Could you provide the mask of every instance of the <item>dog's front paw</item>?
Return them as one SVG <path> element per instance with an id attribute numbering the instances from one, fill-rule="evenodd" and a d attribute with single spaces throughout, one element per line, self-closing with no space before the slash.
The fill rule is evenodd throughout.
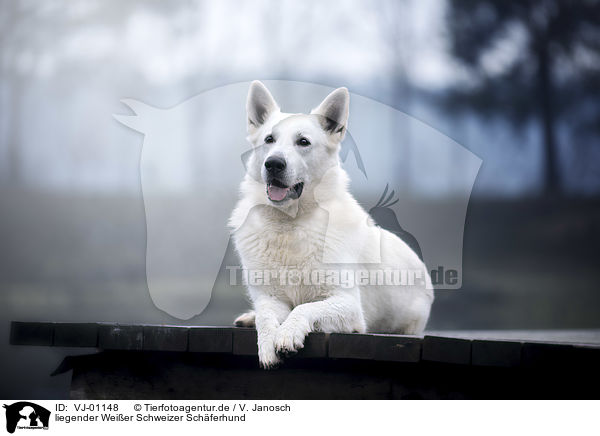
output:
<path id="1" fill-rule="evenodd" d="M 264 369 L 274 369 L 279 365 L 281 361 L 279 357 L 276 352 L 275 348 L 272 342 L 268 343 L 258 343 L 258 354 L 260 367 Z"/>
<path id="2" fill-rule="evenodd" d="M 303 318 L 293 318 L 285 321 L 278 329 L 275 338 L 275 348 L 276 352 L 285 355 L 294 353 L 303 348 L 305 338 L 310 331 L 310 327 L 307 321 Z"/>

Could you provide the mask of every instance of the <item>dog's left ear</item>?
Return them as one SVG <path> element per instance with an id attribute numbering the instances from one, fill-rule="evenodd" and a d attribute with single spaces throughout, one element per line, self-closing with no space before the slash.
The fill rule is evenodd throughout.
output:
<path id="1" fill-rule="evenodd" d="M 310 113 L 318 116 L 321 124 L 324 130 L 330 134 L 339 136 L 340 142 L 344 137 L 346 130 L 349 113 L 349 93 L 347 88 L 343 87 L 335 90 L 327 96 L 319 106 Z"/>

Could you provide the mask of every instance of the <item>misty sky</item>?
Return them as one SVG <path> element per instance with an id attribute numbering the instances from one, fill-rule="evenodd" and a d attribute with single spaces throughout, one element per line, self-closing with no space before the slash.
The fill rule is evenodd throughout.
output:
<path id="1" fill-rule="evenodd" d="M 157 107 L 170 108 L 210 88 L 253 79 L 286 79 L 349 87 L 351 92 L 391 104 L 462 144 L 484 160 L 474 193 L 509 195 L 528 194 L 539 188 L 542 156 L 538 131 L 529 124 L 519 133 L 498 119 L 484 120 L 474 115 L 456 118 L 422 95 L 434 95 L 453 85 L 469 85 L 469 74 L 450 57 L 445 24 L 445 1 L 346 1 L 333 7 L 327 2 L 272 2 L 196 1 L 167 5 L 156 2 L 103 2 L 91 0 L 82 3 L 46 2 L 42 8 L 24 1 L 13 7 L 4 2 L 2 45 L 3 73 L 0 85 L 2 108 L 0 115 L 0 179 L 7 181 L 17 173 L 19 183 L 39 188 L 83 191 L 138 192 L 141 137 L 115 122 L 111 114 L 128 112 L 119 102 L 123 98 L 133 98 Z M 502 71 L 518 53 L 523 38 L 517 29 L 509 29 L 508 37 L 482 60 L 488 71 Z M 596 186 L 594 181 L 581 178 L 580 171 L 566 181 L 576 187 Z M 18 164 L 9 159 L 10 143 L 17 143 Z M 398 141 L 416 141 L 409 132 L 400 131 Z M 571 151 L 567 148 L 562 160 L 569 162 Z"/>

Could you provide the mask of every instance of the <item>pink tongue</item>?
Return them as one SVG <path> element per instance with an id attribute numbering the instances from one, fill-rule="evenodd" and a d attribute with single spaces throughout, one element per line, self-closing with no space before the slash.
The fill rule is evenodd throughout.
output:
<path id="1" fill-rule="evenodd" d="M 289 191 L 289 188 L 282 188 L 271 185 L 268 188 L 268 196 L 271 200 L 275 201 L 279 201 L 283 200 L 286 196 L 288 191 Z"/>

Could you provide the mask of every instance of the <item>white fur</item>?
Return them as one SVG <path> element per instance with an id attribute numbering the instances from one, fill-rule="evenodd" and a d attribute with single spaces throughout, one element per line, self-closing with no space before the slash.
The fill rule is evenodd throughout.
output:
<path id="1" fill-rule="evenodd" d="M 312 331 L 335 332 L 393 332 L 407 334 L 422 334 L 428 319 L 434 296 L 425 266 L 409 246 L 392 233 L 377 227 L 347 190 L 348 177 L 340 165 L 338 151 L 347 126 L 349 97 L 345 87 L 335 90 L 310 114 L 284 114 L 261 82 L 253 82 L 248 97 L 248 138 L 255 150 L 247 165 L 248 171 L 241 185 L 241 197 L 230 219 L 234 242 L 245 270 L 276 270 L 297 269 L 311 271 L 316 269 L 349 268 L 375 269 L 398 268 L 423 271 L 423 283 L 403 286 L 375 285 L 348 288 L 323 284 L 304 284 L 280 286 L 278 282 L 247 287 L 254 311 L 242 315 L 235 321 L 237 325 L 257 326 L 259 359 L 261 366 L 269 368 L 280 362 L 281 356 L 302 349 L 306 335 Z M 275 154 L 286 159 L 286 185 L 304 181 L 304 189 L 300 199 L 289 199 L 277 204 L 267 199 L 264 160 Z M 334 130 L 326 131 L 322 116 L 332 118 L 338 124 Z M 311 146 L 301 147 L 294 143 L 299 134 L 310 140 Z M 264 137 L 272 133 L 277 140 L 271 144 L 263 144 Z"/>

